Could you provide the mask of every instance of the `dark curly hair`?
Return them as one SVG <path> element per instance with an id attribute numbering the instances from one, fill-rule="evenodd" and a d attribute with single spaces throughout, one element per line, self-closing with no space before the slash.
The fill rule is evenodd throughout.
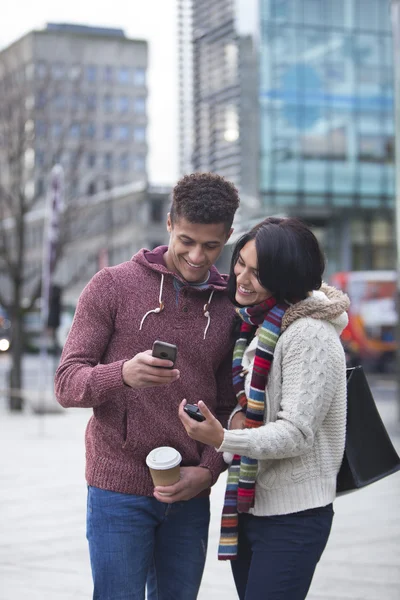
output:
<path id="1" fill-rule="evenodd" d="M 192 223 L 203 224 L 224 223 L 227 231 L 231 228 L 235 213 L 239 205 L 240 200 L 238 191 L 234 184 L 217 174 L 196 172 L 185 176 L 178 181 L 173 190 L 173 199 L 170 214 L 172 224 L 182 216 Z"/>

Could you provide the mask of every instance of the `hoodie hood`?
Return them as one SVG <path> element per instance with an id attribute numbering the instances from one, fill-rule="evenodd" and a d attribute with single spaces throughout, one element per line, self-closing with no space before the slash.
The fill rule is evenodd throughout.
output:
<path id="1" fill-rule="evenodd" d="M 160 246 L 152 250 L 143 249 L 133 256 L 131 260 L 143 265 L 153 270 L 165 275 L 169 275 L 174 277 L 184 284 L 190 286 L 190 284 L 177 273 L 170 271 L 166 266 L 164 260 L 164 256 L 169 247 L 165 245 L 166 246 Z M 206 284 L 202 289 L 208 290 L 223 291 L 226 289 L 227 285 L 228 276 L 220 274 L 216 267 L 212 266 L 210 269 L 210 276 Z"/>
<path id="2" fill-rule="evenodd" d="M 131 261 L 135 262 L 160 274 L 160 284 L 158 300 L 158 306 L 147 311 L 143 316 L 141 320 L 139 330 L 142 330 L 144 324 L 147 318 L 150 314 L 160 314 L 164 309 L 163 292 L 165 276 L 171 276 L 177 279 L 189 288 L 195 289 L 178 274 L 169 270 L 165 265 L 164 254 L 168 250 L 168 246 L 160 246 L 151 251 L 144 249 L 140 250 L 137 254 L 132 257 Z M 215 291 L 225 291 L 227 283 L 227 276 L 222 276 L 213 265 L 210 270 L 210 275 L 208 281 L 201 288 L 202 291 L 209 291 L 209 296 L 207 301 L 203 307 L 203 314 L 207 321 L 205 325 L 203 340 L 205 339 L 211 322 L 211 315 L 210 306 Z"/>
<path id="3" fill-rule="evenodd" d="M 347 312 L 350 305 L 349 297 L 341 291 L 333 287 L 323 283 L 320 290 L 313 291 L 309 297 L 295 304 L 290 305 L 285 314 L 282 321 L 282 332 L 295 321 L 301 318 L 309 317 L 330 322 L 337 329 L 339 336 L 348 323 L 348 317 Z"/>

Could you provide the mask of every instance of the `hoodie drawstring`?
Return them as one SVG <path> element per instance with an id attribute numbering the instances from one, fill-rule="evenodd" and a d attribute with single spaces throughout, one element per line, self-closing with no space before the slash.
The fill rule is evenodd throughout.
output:
<path id="1" fill-rule="evenodd" d="M 164 279 L 164 274 L 161 274 L 161 282 L 159 296 L 159 307 L 155 309 L 148 311 L 143 317 L 140 324 L 139 330 L 141 330 L 144 322 L 148 315 L 152 313 L 159 313 L 163 311 L 164 307 L 164 303 L 162 299 L 162 295 Z"/>
<path id="2" fill-rule="evenodd" d="M 148 315 L 154 313 L 158 314 L 164 310 L 164 303 L 162 299 L 163 286 L 164 282 L 164 274 L 161 274 L 161 280 L 159 296 L 159 307 L 148 311 L 143 317 L 140 324 L 139 330 L 143 330 L 142 329 L 144 322 Z M 210 325 L 211 319 L 210 312 L 209 314 L 209 309 L 214 292 L 214 290 L 212 290 L 207 303 L 204 305 L 203 309 L 204 315 L 207 319 L 207 324 L 205 328 L 204 333 L 203 339 L 205 339 L 208 330 Z"/>
<path id="3" fill-rule="evenodd" d="M 209 297 L 208 302 L 204 305 L 203 312 L 204 310 L 204 315 L 207 319 L 207 324 L 204 333 L 203 339 L 205 339 L 210 324 L 211 318 L 209 311 L 209 307 L 214 293 L 214 290 L 213 289 Z"/>

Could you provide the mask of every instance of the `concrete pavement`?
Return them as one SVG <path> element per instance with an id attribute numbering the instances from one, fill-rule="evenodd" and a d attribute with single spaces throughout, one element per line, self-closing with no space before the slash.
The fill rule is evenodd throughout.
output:
<path id="1" fill-rule="evenodd" d="M 43 416 L 33 415 L 28 411 L 21 415 L 9 415 L 0 399 L 0 600 L 89 600 L 91 596 L 91 576 L 85 534 L 85 512 L 86 490 L 84 479 L 84 429 L 91 411 L 84 409 Z M 400 593 L 400 472 L 362 491 L 337 499 L 332 534 L 312 584 L 308 600 L 399 600 Z M 209 550 L 199 600 L 234 600 L 236 596 L 228 564 L 216 561 L 220 515 L 225 485 L 224 475 L 213 489 Z M 395 444 L 400 452 L 400 430 L 397 424 L 393 382 L 383 380 L 375 384 L 375 395 L 383 418 L 388 425 Z"/>

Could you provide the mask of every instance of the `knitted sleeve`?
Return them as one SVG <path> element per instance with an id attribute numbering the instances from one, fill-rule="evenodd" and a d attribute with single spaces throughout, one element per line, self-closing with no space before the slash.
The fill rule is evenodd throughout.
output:
<path id="1" fill-rule="evenodd" d="M 338 338 L 332 327 L 327 322 L 310 319 L 300 319 L 288 329 L 283 350 L 282 371 L 282 397 L 276 421 L 268 423 L 256 429 L 226 431 L 223 443 L 217 451 L 222 452 L 230 452 L 256 459 L 278 459 L 299 456 L 307 452 L 313 445 L 316 432 L 327 414 L 341 377 L 345 377 L 345 367 L 342 348 Z"/>
<path id="2" fill-rule="evenodd" d="M 104 354 L 113 331 L 113 325 L 115 309 L 115 289 L 112 278 L 107 270 L 102 270 L 96 274 L 84 289 L 79 299 L 72 326 L 67 339 L 55 377 L 55 391 L 58 402 L 65 407 L 93 407 L 98 406 L 107 400 L 108 391 L 124 387 L 122 368 L 124 361 L 120 361 L 108 364 L 99 364 Z"/>

